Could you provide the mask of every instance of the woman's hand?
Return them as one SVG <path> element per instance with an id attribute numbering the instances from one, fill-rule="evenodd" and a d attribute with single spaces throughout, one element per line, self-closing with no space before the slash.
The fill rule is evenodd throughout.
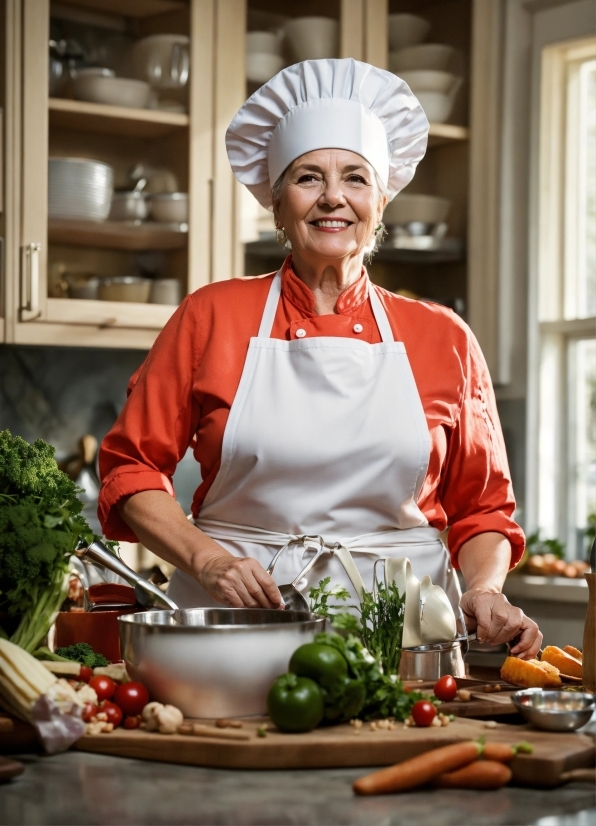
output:
<path id="1" fill-rule="evenodd" d="M 232 607 L 249 607 L 280 608 L 282 604 L 280 593 L 273 579 L 255 559 L 235 557 L 186 518 L 178 503 L 167 492 L 160 490 L 142 491 L 118 502 L 118 511 L 124 520 L 133 530 L 144 546 L 197 580 L 208 594 L 216 600 Z"/>
<path id="2" fill-rule="evenodd" d="M 282 604 L 281 594 L 271 575 L 255 559 L 236 557 L 221 548 L 221 553 L 212 553 L 208 559 L 202 558 L 201 568 L 196 578 L 207 593 L 216 600 L 232 607 L 269 608 L 280 608 Z"/>
<path id="3" fill-rule="evenodd" d="M 522 659 L 531 659 L 536 656 L 541 646 L 543 637 L 536 623 L 525 615 L 520 609 L 510 604 L 504 594 L 485 591 L 478 589 L 472 589 L 463 594 L 460 604 L 465 616 L 468 632 L 476 631 L 478 641 L 495 645 L 506 643 L 519 635 L 519 639 L 511 649 L 511 654 Z"/>

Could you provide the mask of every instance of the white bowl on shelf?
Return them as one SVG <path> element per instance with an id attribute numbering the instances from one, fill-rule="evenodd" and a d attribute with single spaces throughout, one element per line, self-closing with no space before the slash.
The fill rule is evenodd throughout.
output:
<path id="1" fill-rule="evenodd" d="M 423 91 L 437 92 L 447 94 L 457 85 L 461 85 L 461 79 L 449 72 L 434 70 L 412 70 L 410 71 L 402 71 L 399 75 L 401 79 L 405 81 L 412 91 L 416 94 Z"/>
<path id="2" fill-rule="evenodd" d="M 416 222 L 420 222 L 433 225 L 445 222 L 449 213 L 452 202 L 446 198 L 424 194 L 409 194 L 403 193 L 396 196 L 387 206 L 384 213 L 383 220 L 388 226 L 407 225 Z"/>
<path id="3" fill-rule="evenodd" d="M 141 80 L 94 74 L 87 75 L 83 74 L 73 79 L 73 94 L 79 100 L 109 105 L 141 109 L 146 108 L 152 87 L 146 82 Z"/>
<path id="4" fill-rule="evenodd" d="M 389 46 L 390 50 L 394 51 L 421 43 L 425 38 L 430 30 L 431 26 L 430 22 L 424 18 L 411 14 L 401 13 L 403 14 L 392 14 L 388 16 L 388 26 Z"/>
<path id="5" fill-rule="evenodd" d="M 128 191 L 114 192 L 109 217 L 110 220 L 119 221 L 125 221 L 144 220 L 147 216 L 149 211 L 146 194 L 141 191 L 133 190 Z"/>
<path id="6" fill-rule="evenodd" d="M 421 44 L 390 52 L 388 58 L 388 66 L 391 71 L 401 76 L 400 72 L 414 70 L 427 70 L 448 71 L 456 50 L 451 46 L 444 44 L 431 44 Z"/>
<path id="7" fill-rule="evenodd" d="M 439 92 L 423 91 L 417 91 L 414 93 L 423 109 L 429 122 L 438 124 L 446 122 L 451 114 L 455 100 L 455 94 L 459 88 L 459 84 L 450 94 L 444 94 Z"/>
<path id="8" fill-rule="evenodd" d="M 167 193 L 157 194 L 149 196 L 149 203 L 151 216 L 155 221 L 162 222 L 185 223 L 188 221 L 188 193 L 175 192 L 173 193 Z"/>
<path id="9" fill-rule="evenodd" d="M 337 20 L 325 17 L 308 16 L 292 18 L 284 23 L 283 30 L 295 58 L 299 62 L 305 60 L 329 58 L 337 58 L 339 51 L 339 25 Z"/>
<path id="10" fill-rule="evenodd" d="M 135 76 L 150 83 L 154 89 L 178 89 L 184 87 L 188 82 L 190 67 L 189 45 L 190 41 L 187 36 L 178 34 L 154 34 L 137 41 L 132 47 L 130 55 Z"/>
<path id="11" fill-rule="evenodd" d="M 248 82 L 257 83 L 265 83 L 284 68 L 284 59 L 279 55 L 271 53 L 260 52 L 246 53 L 246 74 Z"/>
<path id="12" fill-rule="evenodd" d="M 181 285 L 179 280 L 175 278 L 160 278 L 158 279 L 152 279 L 150 296 L 149 301 L 151 303 L 166 305 L 179 305 L 181 298 Z"/>
<path id="13" fill-rule="evenodd" d="M 246 34 L 246 54 L 259 53 L 266 53 L 270 54 L 281 55 L 281 51 L 282 39 L 279 34 L 267 31 L 251 31 Z"/>
<path id="14" fill-rule="evenodd" d="M 111 166 L 102 162 L 83 158 L 68 158 L 50 157 L 48 167 L 48 213 L 50 219 L 105 221 L 109 214 L 112 200 L 114 172 Z"/>
<path id="15" fill-rule="evenodd" d="M 135 276 L 119 276 L 111 277 L 101 278 L 99 282 L 98 293 L 99 300 L 111 301 L 145 303 L 148 302 L 151 289 L 151 279 Z"/>

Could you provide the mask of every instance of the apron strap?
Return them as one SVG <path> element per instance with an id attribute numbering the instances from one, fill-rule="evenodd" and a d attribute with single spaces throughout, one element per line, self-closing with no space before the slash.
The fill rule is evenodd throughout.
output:
<path id="1" fill-rule="evenodd" d="M 276 274 L 271 284 L 261 321 L 258 334 L 258 338 L 270 338 L 273 325 L 278 304 L 281 294 L 281 269 Z M 385 310 L 379 298 L 373 285 L 369 285 L 369 296 L 374 317 L 380 332 L 382 341 L 386 343 L 394 342 L 394 336 Z"/>
<path id="2" fill-rule="evenodd" d="M 386 312 L 380 300 L 372 282 L 369 286 L 369 296 L 374 316 L 381 335 L 382 343 L 391 343 L 395 340 Z"/>
<path id="3" fill-rule="evenodd" d="M 259 328 L 258 338 L 270 338 L 272 329 L 279 300 L 281 293 L 281 270 L 279 270 L 273 279 L 270 288 Z"/>

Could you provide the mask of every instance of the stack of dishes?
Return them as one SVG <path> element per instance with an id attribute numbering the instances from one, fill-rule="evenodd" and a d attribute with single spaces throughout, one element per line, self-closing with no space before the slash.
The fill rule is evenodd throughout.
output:
<path id="1" fill-rule="evenodd" d="M 81 158 L 49 158 L 49 184 L 48 193 L 49 197 L 48 210 L 50 219 L 57 219 L 95 221 L 105 221 L 109 214 L 112 199 L 114 174 L 111 166 L 102 162 Z"/>
<path id="2" fill-rule="evenodd" d="M 90 67 L 77 69 L 72 81 L 73 95 L 78 100 L 102 104 L 135 108 L 144 108 L 148 105 L 151 88 L 148 82 L 130 78 L 116 77 L 114 72 L 108 68 Z"/>
<path id="3" fill-rule="evenodd" d="M 246 73 L 248 82 L 261 84 L 266 82 L 284 67 L 284 60 L 281 53 L 282 47 L 282 35 L 274 32 L 266 31 L 251 31 L 246 34 Z"/>
<path id="4" fill-rule="evenodd" d="M 283 31 L 293 58 L 297 62 L 316 59 L 335 58 L 339 57 L 339 24 L 337 20 L 325 17 L 308 16 L 289 19 L 283 26 Z"/>
<path id="5" fill-rule="evenodd" d="M 430 23 L 423 18 L 408 14 L 389 15 L 389 42 L 390 50 L 388 62 L 389 69 L 405 81 L 419 100 L 429 121 L 433 123 L 445 123 L 451 114 L 457 93 L 462 84 L 462 79 L 449 71 L 453 63 L 456 50 L 452 47 L 445 44 L 431 43 L 422 43 L 430 29 Z"/>

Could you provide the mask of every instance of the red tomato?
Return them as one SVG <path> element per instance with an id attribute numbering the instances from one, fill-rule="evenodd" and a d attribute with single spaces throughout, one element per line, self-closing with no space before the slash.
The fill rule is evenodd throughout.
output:
<path id="1" fill-rule="evenodd" d="M 421 701 L 416 702 L 412 708 L 412 716 L 417 726 L 422 727 L 426 727 L 430 726 L 437 713 L 433 704 L 428 701 L 421 700 Z"/>
<path id="2" fill-rule="evenodd" d="M 100 704 L 99 710 L 107 715 L 107 722 L 112 723 L 115 729 L 122 722 L 123 716 L 121 709 L 114 703 L 107 700 Z"/>
<path id="3" fill-rule="evenodd" d="M 90 679 L 89 683 L 90 687 L 96 691 L 99 701 L 107 700 L 111 699 L 116 689 L 116 684 L 110 677 L 104 676 L 95 676 Z"/>
<path id="4" fill-rule="evenodd" d="M 440 700 L 444 702 L 452 701 L 456 697 L 458 689 L 455 679 L 450 675 L 445 675 L 437 681 L 434 687 L 434 695 Z"/>
<path id="5" fill-rule="evenodd" d="M 90 722 L 92 717 L 96 715 L 99 710 L 97 706 L 91 703 L 85 703 L 82 712 L 82 720 L 85 722 Z"/>
<path id="6" fill-rule="evenodd" d="M 93 676 L 93 669 L 90 667 L 85 665 L 81 665 L 79 676 L 79 679 L 85 683 L 89 683 Z"/>
<path id="7" fill-rule="evenodd" d="M 135 729 L 139 728 L 141 720 L 141 716 L 129 716 L 124 719 L 123 724 L 123 728 L 128 729 Z"/>
<path id="8" fill-rule="evenodd" d="M 127 682 L 119 685 L 116 689 L 113 700 L 122 710 L 124 714 L 133 717 L 140 714 L 145 706 L 149 701 L 149 695 L 145 686 L 137 682 Z"/>

